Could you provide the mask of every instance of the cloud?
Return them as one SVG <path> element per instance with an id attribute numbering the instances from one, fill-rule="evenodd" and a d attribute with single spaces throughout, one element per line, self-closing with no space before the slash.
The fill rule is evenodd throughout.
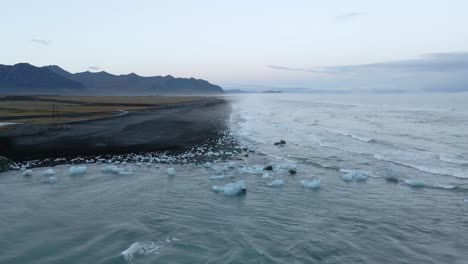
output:
<path id="1" fill-rule="evenodd" d="M 274 69 L 292 71 L 311 72 L 337 74 L 354 73 L 376 71 L 394 71 L 417 72 L 438 72 L 461 71 L 468 71 L 468 52 L 462 52 L 458 53 L 437 53 L 425 54 L 415 59 L 383 62 L 364 64 L 347 65 L 323 67 L 297 68 L 292 68 L 284 66 L 272 65 L 267 65 L 267 67 Z"/>
<path id="2" fill-rule="evenodd" d="M 313 67 L 291 68 L 286 66 L 268 65 L 267 67 L 280 71 L 302 71 L 306 75 L 301 77 L 304 83 L 303 85 L 315 89 L 339 89 L 359 91 L 384 92 L 414 92 L 418 91 L 429 92 L 459 92 L 468 91 L 468 52 L 434 53 L 422 55 L 414 59 L 389 61 L 365 64 L 343 65 L 320 67 Z M 305 77 L 308 73 L 310 77 Z"/>
<path id="3" fill-rule="evenodd" d="M 41 39 L 32 39 L 31 41 L 37 44 L 44 46 L 48 46 L 50 43 L 51 42 Z"/>
<path id="4" fill-rule="evenodd" d="M 98 71 L 101 69 L 99 67 L 95 66 L 90 66 L 87 68 L 91 71 Z"/>
<path id="5" fill-rule="evenodd" d="M 365 16 L 369 14 L 366 12 L 348 12 L 350 13 L 346 13 L 336 16 L 334 19 L 334 20 L 339 21 L 343 21 L 356 19 Z"/>
<path id="6" fill-rule="evenodd" d="M 315 72 L 317 71 L 312 69 L 298 68 L 292 68 L 283 66 L 273 65 L 267 65 L 265 66 L 272 69 L 281 70 L 295 71 L 306 72 Z"/>

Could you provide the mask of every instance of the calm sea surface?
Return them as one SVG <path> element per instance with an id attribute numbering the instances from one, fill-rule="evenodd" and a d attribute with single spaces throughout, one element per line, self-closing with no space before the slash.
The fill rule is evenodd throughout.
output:
<path id="1" fill-rule="evenodd" d="M 69 170 L 72 165 L 55 166 L 48 176 L 45 168 L 33 168 L 30 176 L 23 176 L 24 169 L 0 173 L 0 263 L 279 263 L 468 263 L 468 94 L 390 95 L 329 95 L 259 94 L 232 96 L 231 132 L 248 151 L 232 157 L 229 161 L 217 161 L 212 164 L 170 164 L 142 163 L 110 164 L 88 163 L 84 174 L 72 175 Z M 224 188 L 224 192 L 213 191 L 213 185 L 219 186 L 244 180 L 247 192 L 233 195 Z M 304 187 L 314 180 L 320 180 L 320 188 Z M 174 168 L 175 176 L 168 176 L 167 168 Z M 185 155 L 197 155 L 202 151 L 193 150 Z M 281 140 L 286 140 L 285 146 L 274 146 Z M 272 165 L 272 171 L 262 171 L 266 165 Z M 204 153 L 216 157 L 218 153 Z"/>

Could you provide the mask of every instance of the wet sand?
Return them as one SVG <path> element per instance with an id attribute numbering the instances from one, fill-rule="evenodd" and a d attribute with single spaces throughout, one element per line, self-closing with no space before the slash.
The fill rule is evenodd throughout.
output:
<path id="1" fill-rule="evenodd" d="M 173 104 L 169 106 L 163 106 L 132 110 L 127 112 L 122 112 L 112 117 L 81 121 L 51 124 L 25 124 L 19 125 L 14 129 L 0 131 L 0 154 L 16 161 L 21 161 L 35 159 L 59 157 L 70 157 L 82 155 L 120 154 L 124 153 L 175 150 L 181 150 L 185 148 L 213 141 L 222 136 L 227 128 L 227 123 L 230 112 L 230 104 L 223 98 L 205 98 L 192 102 Z"/>

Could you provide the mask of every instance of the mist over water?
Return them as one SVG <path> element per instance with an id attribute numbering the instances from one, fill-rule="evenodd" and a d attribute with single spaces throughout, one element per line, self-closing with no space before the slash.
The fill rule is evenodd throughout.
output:
<path id="1" fill-rule="evenodd" d="M 120 174 L 102 170 L 110 164 L 88 164 L 85 174 L 70 175 L 70 165 L 54 166 L 56 183 L 51 184 L 49 175 L 43 175 L 47 168 L 34 168 L 31 176 L 23 176 L 23 171 L 11 171 L 0 174 L 0 263 L 464 263 L 468 258 L 468 140 L 468 94 L 380 95 L 359 96 L 349 95 L 250 94 L 232 97 L 231 132 L 248 151 L 229 160 L 200 165 L 162 164 L 116 164 L 132 174 Z M 233 196 L 213 191 L 213 186 L 220 186 L 244 180 L 247 193 Z M 367 176 L 367 180 L 344 181 L 342 177 L 348 173 Z M 320 178 L 320 188 L 307 188 L 301 181 L 311 182 Z M 286 140 L 285 146 L 274 146 L 281 140 Z M 272 171 L 262 171 L 266 165 L 272 165 Z M 174 168 L 175 176 L 168 175 L 169 168 Z M 297 174 L 291 175 L 289 169 L 297 170 Z"/>

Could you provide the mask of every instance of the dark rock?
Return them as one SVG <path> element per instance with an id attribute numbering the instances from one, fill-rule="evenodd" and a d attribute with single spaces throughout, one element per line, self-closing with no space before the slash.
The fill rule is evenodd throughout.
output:
<path id="1" fill-rule="evenodd" d="M 297 172 L 295 169 L 291 169 L 288 171 L 290 175 L 294 175 L 298 173 Z"/>
<path id="2" fill-rule="evenodd" d="M 264 167 L 264 170 L 270 171 L 273 170 L 273 166 L 271 165 L 267 165 L 269 166 Z"/>
<path id="3" fill-rule="evenodd" d="M 0 172 L 3 172 L 8 170 L 10 165 L 12 164 L 12 161 L 4 157 L 0 156 Z"/>
<path id="4" fill-rule="evenodd" d="M 275 142 L 274 145 L 277 146 L 282 146 L 286 144 L 286 141 L 282 140 L 278 141 L 280 142 Z"/>

